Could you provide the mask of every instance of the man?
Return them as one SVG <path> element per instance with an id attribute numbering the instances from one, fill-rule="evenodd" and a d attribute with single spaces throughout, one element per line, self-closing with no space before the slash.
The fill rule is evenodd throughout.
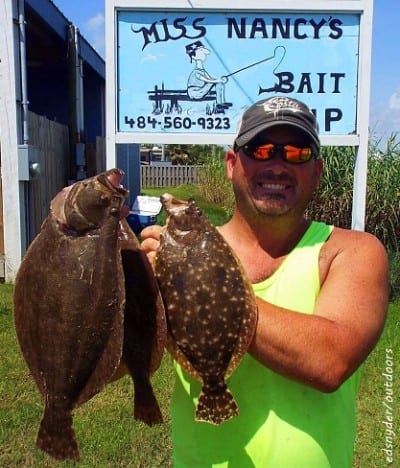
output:
<path id="1" fill-rule="evenodd" d="M 253 285 L 259 309 L 257 329 L 249 351 L 229 380 L 229 387 L 239 405 L 240 415 L 218 426 L 194 421 L 194 406 L 200 385 L 192 380 L 177 366 L 177 377 L 171 408 L 175 466 L 181 467 L 204 467 L 208 466 L 298 468 L 351 467 L 356 426 L 355 403 L 361 365 L 377 342 L 385 321 L 388 297 L 388 263 L 384 248 L 376 238 L 368 233 L 346 230 L 305 219 L 304 212 L 320 180 L 323 164 L 319 156 L 320 144 L 315 116 L 302 102 L 286 97 L 275 97 L 254 103 L 244 114 L 232 149 L 226 155 L 227 176 L 232 183 L 235 199 L 234 216 L 219 230 L 239 257 Z M 143 247 L 152 259 L 158 244 L 159 228 L 152 226 L 143 231 Z"/>

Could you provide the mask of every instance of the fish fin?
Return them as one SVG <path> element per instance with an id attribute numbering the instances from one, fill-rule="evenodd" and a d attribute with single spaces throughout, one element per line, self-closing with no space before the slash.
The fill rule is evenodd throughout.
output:
<path id="1" fill-rule="evenodd" d="M 79 450 L 74 430 L 72 426 L 72 416 L 71 412 L 65 411 L 57 411 L 46 406 L 43 418 L 41 422 L 37 438 L 36 444 L 38 448 L 47 453 L 55 459 L 60 460 L 72 459 L 78 461 L 80 458 Z"/>
<path id="2" fill-rule="evenodd" d="M 216 392 L 214 391 L 210 392 L 203 386 L 198 402 L 195 415 L 196 421 L 202 421 L 210 423 L 214 425 L 218 425 L 238 415 L 239 411 L 237 404 L 231 393 L 225 385 L 221 389 Z"/>
<path id="3" fill-rule="evenodd" d="M 167 338 L 167 328 L 165 311 L 162 299 L 161 294 L 158 289 L 157 297 L 155 302 L 156 316 L 156 331 L 157 329 L 156 337 L 153 342 L 153 346 L 150 365 L 150 375 L 153 375 L 158 369 L 160 367 L 166 346 Z"/>
<path id="4" fill-rule="evenodd" d="M 155 396 L 150 381 L 145 384 L 138 385 L 135 381 L 134 408 L 134 418 L 141 421 L 150 426 L 164 422 L 163 421 L 163 417 L 159 405 Z"/>
<path id="5" fill-rule="evenodd" d="M 234 352 L 225 374 L 225 378 L 230 377 L 237 367 L 248 349 L 253 339 L 258 319 L 258 310 L 254 293 L 249 287 L 246 292 L 245 306 L 248 312 L 245 320 L 243 320 L 242 325 L 241 332 L 239 333 Z"/>
<path id="6" fill-rule="evenodd" d="M 197 380 L 201 382 L 202 380 L 201 376 L 189 361 L 183 352 L 182 352 L 177 343 L 170 333 L 168 333 L 167 338 L 167 349 L 172 356 L 185 371 L 192 377 Z"/>

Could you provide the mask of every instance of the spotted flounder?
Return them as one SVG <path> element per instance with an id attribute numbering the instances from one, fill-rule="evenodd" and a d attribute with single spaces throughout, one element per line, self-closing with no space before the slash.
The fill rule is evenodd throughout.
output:
<path id="1" fill-rule="evenodd" d="M 72 424 L 72 411 L 101 391 L 113 375 L 120 362 L 123 350 L 126 364 L 130 361 L 130 349 L 124 346 L 124 336 L 135 336 L 132 329 L 134 309 L 130 305 L 126 311 L 125 270 L 132 271 L 132 267 L 122 265 L 121 244 L 127 236 L 124 228 L 121 235 L 121 220 L 130 210 L 124 203 L 128 192 L 121 185 L 123 171 L 112 169 L 96 176 L 76 183 L 64 189 L 52 200 L 50 213 L 43 224 L 41 231 L 31 244 L 24 257 L 16 277 L 14 293 L 14 318 L 17 335 L 23 355 L 40 392 L 45 400 L 45 408 L 37 439 L 37 446 L 57 459 L 79 459 L 79 450 Z M 152 362 L 153 369 L 159 360 L 157 356 Z M 146 345 L 152 346 L 152 338 Z"/>
<path id="2" fill-rule="evenodd" d="M 163 194 L 161 201 L 167 215 L 167 222 L 161 234 L 160 242 L 155 261 L 155 271 L 164 302 L 167 317 L 168 333 L 168 349 L 180 365 L 193 377 L 202 382 L 202 388 L 195 413 L 195 419 L 217 425 L 237 415 L 238 411 L 237 403 L 227 387 L 226 379 L 234 370 L 247 350 L 254 334 L 257 320 L 257 307 L 252 287 L 234 253 L 224 239 L 196 205 L 193 200 L 185 201 L 178 200 L 169 194 Z"/>

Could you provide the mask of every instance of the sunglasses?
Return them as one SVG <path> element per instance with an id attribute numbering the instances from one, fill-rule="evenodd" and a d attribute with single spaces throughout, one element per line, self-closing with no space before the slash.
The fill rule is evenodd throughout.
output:
<path id="1" fill-rule="evenodd" d="M 242 149 L 246 156 L 259 161 L 266 161 L 271 159 L 278 153 L 280 154 L 282 159 L 287 162 L 293 164 L 301 164 L 310 161 L 314 155 L 316 156 L 311 147 L 307 147 L 303 148 L 290 145 L 282 145 L 270 143 L 260 145 L 255 144 L 251 145 L 245 145 L 237 150 Z"/>

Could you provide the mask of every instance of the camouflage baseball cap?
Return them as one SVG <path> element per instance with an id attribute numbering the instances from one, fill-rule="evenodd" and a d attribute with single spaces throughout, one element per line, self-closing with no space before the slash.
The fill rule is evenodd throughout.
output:
<path id="1" fill-rule="evenodd" d="M 249 107 L 244 113 L 238 127 L 238 131 L 234 143 L 235 149 L 244 146 L 260 133 L 268 129 L 278 125 L 286 125 L 298 128 L 309 136 L 318 153 L 320 148 L 319 131 L 318 124 L 314 115 L 310 109 L 305 104 L 295 98 L 277 96 L 258 101 Z"/>

